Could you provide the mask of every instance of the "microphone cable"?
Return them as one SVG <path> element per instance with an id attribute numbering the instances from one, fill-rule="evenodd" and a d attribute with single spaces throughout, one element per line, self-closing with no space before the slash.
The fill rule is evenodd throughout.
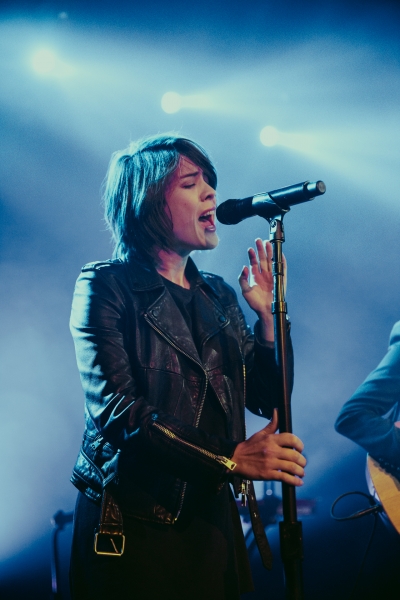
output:
<path id="1" fill-rule="evenodd" d="M 366 548 L 364 552 L 358 572 L 349 596 L 349 600 L 353 598 L 360 580 L 361 575 L 363 571 L 366 560 L 368 554 L 376 531 L 378 520 L 378 516 L 383 510 L 382 505 L 376 502 L 372 495 L 358 491 L 350 491 L 352 492 L 347 492 L 339 496 L 333 503 L 331 507 L 330 514 L 333 519 L 337 521 L 348 521 L 357 519 L 369 515 L 374 515 L 374 522 L 369 537 Z M 368 501 L 370 505 L 369 508 L 361 509 L 347 516 L 339 517 L 334 514 L 334 510 L 339 501 L 350 495 L 359 495 L 365 497 Z"/>

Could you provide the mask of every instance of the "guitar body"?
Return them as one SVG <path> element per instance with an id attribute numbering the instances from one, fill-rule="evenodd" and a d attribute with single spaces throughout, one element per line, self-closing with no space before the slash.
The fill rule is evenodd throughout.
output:
<path id="1" fill-rule="evenodd" d="M 400 482 L 397 478 L 386 471 L 384 469 L 378 462 L 369 455 L 367 456 L 367 463 L 368 471 L 373 485 L 385 512 L 391 523 L 398 533 L 400 533 Z"/>

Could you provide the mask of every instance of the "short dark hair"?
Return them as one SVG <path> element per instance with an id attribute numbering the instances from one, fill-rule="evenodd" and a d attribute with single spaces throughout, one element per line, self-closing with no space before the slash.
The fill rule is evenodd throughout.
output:
<path id="1" fill-rule="evenodd" d="M 105 219 L 115 241 L 114 257 L 126 259 L 133 255 L 137 255 L 154 263 L 157 259 L 157 254 L 160 249 L 168 250 L 173 247 L 173 228 L 172 221 L 165 209 L 165 191 L 172 175 L 178 166 L 181 155 L 189 158 L 193 163 L 202 168 L 209 184 L 215 189 L 217 185 L 217 174 L 212 162 L 203 148 L 192 140 L 173 134 L 163 134 L 144 138 L 136 142 L 132 142 L 125 150 L 115 152 L 112 156 L 105 181 L 103 197 L 105 212 Z"/>

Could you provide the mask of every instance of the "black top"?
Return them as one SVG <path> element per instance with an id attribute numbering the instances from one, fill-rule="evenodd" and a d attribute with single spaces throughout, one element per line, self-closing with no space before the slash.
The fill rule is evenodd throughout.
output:
<path id="1" fill-rule="evenodd" d="M 183 528 L 190 523 L 192 531 L 197 529 L 198 539 L 197 545 L 204 544 L 203 548 L 198 548 L 201 552 L 210 556 L 219 556 L 219 565 L 225 564 L 232 587 L 231 592 L 235 589 L 243 593 L 253 590 L 252 578 L 240 520 L 235 502 L 228 483 L 227 482 L 221 492 L 217 495 L 205 493 L 193 486 L 188 485 L 182 511 L 178 521 Z M 201 351 L 196 333 L 196 319 L 194 301 L 196 293 L 201 293 L 197 287 L 186 289 L 164 278 L 164 283 L 179 308 L 192 336 L 200 357 Z M 211 387 L 208 387 L 198 427 L 208 433 L 223 437 L 227 437 L 227 425 L 224 411 Z M 210 527 L 208 537 L 203 535 L 206 527 Z M 236 597 L 233 592 L 232 598 Z"/>
<path id="2" fill-rule="evenodd" d="M 189 289 L 184 288 L 164 278 L 163 279 L 165 284 L 182 314 L 192 336 L 200 357 L 201 357 L 201 350 L 197 334 L 195 313 L 193 300 L 196 292 L 198 293 L 198 288 L 194 287 Z M 227 437 L 226 420 L 224 411 L 211 387 L 208 386 L 205 400 L 199 424 L 199 428 L 210 434 L 217 435 L 221 437 Z"/>

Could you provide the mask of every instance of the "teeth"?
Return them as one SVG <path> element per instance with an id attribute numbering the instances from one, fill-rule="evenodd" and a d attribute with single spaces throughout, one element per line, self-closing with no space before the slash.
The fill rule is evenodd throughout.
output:
<path id="1" fill-rule="evenodd" d="M 213 215 L 213 211 L 211 210 L 206 213 L 205 213 L 199 217 L 199 220 L 208 220 Z"/>

